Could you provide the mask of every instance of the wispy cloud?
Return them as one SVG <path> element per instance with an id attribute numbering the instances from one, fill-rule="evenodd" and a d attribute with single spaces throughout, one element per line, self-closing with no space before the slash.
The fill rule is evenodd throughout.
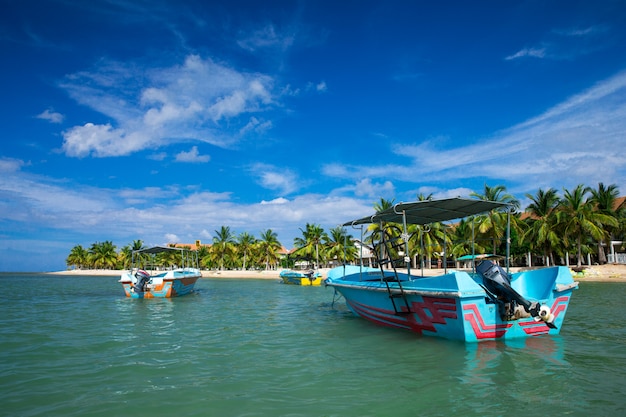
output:
<path id="1" fill-rule="evenodd" d="M 572 37 L 584 37 L 603 34 L 609 31 L 609 28 L 605 25 L 595 25 L 581 28 L 580 27 L 565 29 L 557 29 L 553 30 L 554 33 L 561 36 Z"/>
<path id="2" fill-rule="evenodd" d="M 609 33 L 609 28 L 604 25 L 596 25 L 582 28 L 555 29 L 545 35 L 544 39 L 540 42 L 538 46 L 525 47 L 513 54 L 506 56 L 504 59 L 509 61 L 527 58 L 549 59 L 556 60 L 570 60 L 580 56 L 585 55 L 603 48 L 607 44 L 598 40 Z"/>
<path id="3" fill-rule="evenodd" d="M 8 173 L 18 171 L 27 164 L 24 161 L 20 159 L 4 157 L 0 157 L 0 172 Z"/>
<path id="4" fill-rule="evenodd" d="M 321 81 L 317 83 L 309 82 L 306 87 L 306 91 L 312 91 L 320 93 L 323 93 L 328 91 L 328 87 L 325 81 Z"/>
<path id="5" fill-rule="evenodd" d="M 279 31 L 274 24 L 268 24 L 261 28 L 248 33 L 242 33 L 237 43 L 242 48 L 251 51 L 255 51 L 259 49 L 263 49 L 274 48 L 282 50 L 286 50 L 293 45 L 295 38 L 295 33 L 284 33 Z"/>
<path id="6" fill-rule="evenodd" d="M 63 122 L 64 118 L 64 116 L 60 113 L 54 111 L 50 109 L 46 109 L 46 110 L 36 116 L 36 118 L 44 120 L 46 120 L 52 123 L 59 124 Z"/>
<path id="7" fill-rule="evenodd" d="M 370 199 L 375 200 L 381 197 L 386 198 L 393 198 L 396 192 L 395 188 L 392 181 L 374 182 L 369 178 L 364 178 L 356 181 L 354 184 L 350 184 L 333 190 L 333 195 L 338 195 L 347 194 L 354 195 L 360 198 L 364 197 Z"/>
<path id="8" fill-rule="evenodd" d="M 283 196 L 288 195 L 300 189 L 301 183 L 296 173 L 291 169 L 284 167 L 277 167 L 267 164 L 259 163 L 250 167 L 253 176 L 256 177 L 258 184 L 265 188 L 279 192 Z"/>
<path id="9" fill-rule="evenodd" d="M 393 179 L 413 183 L 447 184 L 473 178 L 489 178 L 536 188 L 543 186 L 570 187 L 580 183 L 591 185 L 598 182 L 613 183 L 626 189 L 626 153 L 615 151 L 626 147 L 626 72 L 622 72 L 568 99 L 538 116 L 469 145 L 451 148 L 441 148 L 436 140 L 412 144 L 396 144 L 391 150 L 399 157 L 404 158 L 396 165 L 374 165 L 364 166 L 333 163 L 325 165 L 322 172 L 327 176 L 353 179 L 370 178 Z"/>
<path id="10" fill-rule="evenodd" d="M 529 57 L 536 58 L 544 58 L 546 55 L 546 47 L 540 48 L 524 48 L 512 55 L 505 57 L 505 60 L 513 60 L 521 58 Z"/>
<path id="11" fill-rule="evenodd" d="M 189 152 L 182 151 L 176 155 L 175 160 L 177 162 L 203 163 L 209 162 L 211 156 L 207 155 L 200 155 L 197 146 L 193 146 Z"/>
<path id="12" fill-rule="evenodd" d="M 229 225 L 235 234 L 245 231 L 257 235 L 268 228 L 277 232 L 286 246 L 291 247 L 293 238 L 304 222 L 315 222 L 330 228 L 346 220 L 346 214 L 358 216 L 364 215 L 372 210 L 369 198 L 364 200 L 336 195 L 305 194 L 290 198 L 281 198 L 269 203 L 262 201 L 244 204 L 236 203 L 230 193 L 216 193 L 201 191 L 185 186 L 165 185 L 161 187 L 131 188 L 119 190 L 95 187 L 73 182 L 69 183 L 41 176 L 13 172 L 0 176 L 0 191 L 3 201 L 10 199 L 12 203 L 8 205 L 0 203 L 0 215 L 5 223 L 10 222 L 16 234 L 27 225 L 38 230 L 38 238 L 43 246 L 47 238 L 45 230 L 53 230 L 53 235 L 48 239 L 58 241 L 61 234 L 70 245 L 57 251 L 63 255 L 68 253 L 72 244 L 93 244 L 93 236 L 100 236 L 104 239 L 111 240 L 120 247 L 139 238 L 148 244 L 164 244 L 170 242 L 191 242 L 198 238 L 198 231 L 202 230 L 201 236 L 210 238 L 211 234 L 208 230 L 216 229 L 221 225 Z M 270 183 L 280 186 L 280 182 L 269 178 L 279 172 L 275 171 L 265 179 Z M 14 210 L 17 205 L 21 210 Z"/>
<path id="13" fill-rule="evenodd" d="M 200 141 L 223 147 L 229 146 L 238 140 L 242 134 L 261 131 L 247 128 L 251 123 L 262 126 L 266 129 L 271 127 L 271 121 L 259 121 L 255 114 L 272 109 L 277 97 L 273 92 L 273 79 L 268 75 L 241 72 L 220 63 L 191 54 L 182 65 L 158 69 L 139 69 L 119 63 L 102 64 L 97 71 L 76 73 L 68 77 L 61 85 L 80 103 L 89 107 L 110 119 L 110 124 L 88 123 L 67 129 L 63 134 L 63 151 L 70 157 L 105 157 L 126 155 L 148 148 L 155 148 L 182 141 Z"/>

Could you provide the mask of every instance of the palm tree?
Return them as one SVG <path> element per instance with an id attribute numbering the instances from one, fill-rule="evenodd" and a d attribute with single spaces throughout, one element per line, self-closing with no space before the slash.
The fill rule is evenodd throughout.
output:
<path id="1" fill-rule="evenodd" d="M 88 251 L 80 245 L 75 245 L 71 250 L 66 260 L 66 264 L 69 266 L 75 266 L 76 268 L 81 269 L 88 264 Z"/>
<path id="2" fill-rule="evenodd" d="M 488 214 L 476 217 L 479 233 L 489 236 L 492 240 L 493 246 L 493 255 L 497 254 L 498 241 L 502 239 L 506 233 L 507 219 L 507 209 L 497 209 L 489 212 Z M 503 184 L 492 187 L 485 184 L 483 194 L 479 194 L 475 192 L 470 193 L 470 196 L 486 201 L 491 201 L 511 204 L 515 209 L 519 209 L 519 202 L 510 194 L 506 193 L 506 188 Z"/>
<path id="3" fill-rule="evenodd" d="M 244 232 L 238 236 L 237 241 L 237 251 L 243 255 L 243 270 L 246 270 L 247 266 L 247 256 L 251 251 L 256 241 L 255 237 L 246 232 Z"/>
<path id="4" fill-rule="evenodd" d="M 216 235 L 213 239 L 213 245 L 211 246 L 211 250 L 215 256 L 219 259 L 220 270 L 224 271 L 224 264 L 228 257 L 234 253 L 234 249 L 235 239 L 228 226 L 222 226 L 219 231 L 214 231 Z"/>
<path id="5" fill-rule="evenodd" d="M 325 235 L 323 239 L 323 243 L 325 248 L 325 257 L 328 259 L 341 259 L 345 263 L 354 261 L 357 257 L 357 249 L 352 236 L 347 233 L 346 229 L 340 226 L 330 229 L 330 233 Z"/>
<path id="6" fill-rule="evenodd" d="M 387 200 L 389 199 L 380 198 L 379 202 L 374 203 L 373 207 L 377 213 L 383 211 L 392 207 L 395 203 L 395 199 Z"/>
<path id="7" fill-rule="evenodd" d="M 598 183 L 598 190 L 590 189 L 592 197 L 589 201 L 595 205 L 595 210 L 601 213 L 615 218 L 618 222 L 626 213 L 626 199 L 622 201 L 618 206 L 617 202 L 619 197 L 619 190 L 616 184 L 605 187 L 603 183 Z M 604 252 L 603 241 L 598 241 L 598 253 L 599 263 L 603 264 L 607 262 L 605 253 Z M 618 231 L 619 225 L 613 226 L 607 225 L 606 229 L 608 236 L 608 241 L 611 242 L 615 234 Z"/>
<path id="8" fill-rule="evenodd" d="M 208 260 L 209 258 L 210 252 L 210 248 L 205 245 L 201 245 L 201 246 L 197 248 L 197 253 L 198 261 L 200 265 L 204 265 L 205 263 L 205 259 Z"/>
<path id="9" fill-rule="evenodd" d="M 260 255 L 264 261 L 266 270 L 269 270 L 271 266 L 277 263 L 278 259 L 278 251 L 283 248 L 278 239 L 277 234 L 270 229 L 267 230 L 262 232 L 258 243 L 259 247 Z"/>
<path id="10" fill-rule="evenodd" d="M 426 225 L 409 225 L 409 230 L 410 236 L 409 240 L 410 244 L 410 255 L 414 257 L 418 255 L 423 259 L 426 259 L 426 267 L 431 269 L 431 258 L 437 253 L 443 252 L 443 243 L 445 239 L 446 246 L 451 245 L 451 236 L 444 230 L 446 226 L 441 221 Z"/>
<path id="11" fill-rule="evenodd" d="M 559 202 L 559 197 L 555 189 L 551 188 L 545 191 L 540 188 L 535 196 L 528 194 L 525 195 L 533 202 L 524 210 L 531 216 L 528 221 L 530 228 L 526 230 L 522 236 L 522 240 L 529 242 L 531 249 L 538 248 L 542 248 L 544 259 L 549 261 L 545 263 L 554 265 L 552 248 L 560 244 L 560 238 L 556 227 L 557 219 L 556 212 Z"/>
<path id="12" fill-rule="evenodd" d="M 408 232 L 410 236 L 409 245 L 409 255 L 414 258 L 416 266 L 421 267 L 425 255 L 428 260 L 428 266 L 430 269 L 430 260 L 433 253 L 438 246 L 433 243 L 437 241 L 434 237 L 434 230 L 439 229 L 440 225 L 438 224 L 431 227 L 433 225 L 408 225 Z M 425 195 L 422 193 L 417 194 L 417 201 L 429 201 L 433 199 L 433 194 Z M 418 266 L 417 264 L 417 256 L 419 255 L 421 260 Z"/>
<path id="13" fill-rule="evenodd" d="M 99 243 L 97 242 L 92 245 L 89 250 L 89 258 L 91 263 L 94 268 L 111 268 L 115 266 L 117 261 L 117 257 L 116 248 L 111 241 L 104 241 L 106 242 Z"/>
<path id="14" fill-rule="evenodd" d="M 396 228 L 388 228 L 386 222 L 380 223 L 372 223 L 367 227 L 367 231 L 371 233 L 365 238 L 365 242 L 376 246 L 381 242 L 375 242 L 382 239 L 382 233 L 386 233 L 387 239 L 393 239 L 398 237 L 394 234 L 398 234 Z M 380 198 L 379 202 L 375 202 L 373 205 L 376 213 L 378 213 L 393 207 L 395 203 L 395 199 L 388 200 L 383 198 Z M 375 255 L 382 258 L 388 255 L 384 253 L 379 253 Z M 392 233 L 395 236 L 391 236 Z"/>
<path id="15" fill-rule="evenodd" d="M 132 251 L 131 246 L 127 245 L 123 247 L 119 250 L 118 257 L 118 261 L 120 265 L 123 269 L 129 269 L 131 265 L 132 261 Z"/>
<path id="16" fill-rule="evenodd" d="M 607 225 L 612 226 L 618 226 L 617 220 L 613 217 L 594 210 L 594 205 L 591 200 L 585 197 L 592 190 L 580 183 L 573 191 L 565 190 L 564 195 L 559 204 L 559 211 L 557 215 L 558 223 L 562 225 L 564 229 L 564 240 L 567 244 L 571 238 L 575 242 L 577 250 L 577 267 L 582 267 L 582 257 L 583 237 L 590 236 L 598 241 L 606 238 L 606 234 L 603 226 Z"/>
<path id="17" fill-rule="evenodd" d="M 472 219 L 462 219 L 453 227 L 451 241 L 452 239 L 450 253 L 456 258 L 474 253 L 484 253 L 487 249 L 479 243 L 475 243 L 474 232 L 472 229 Z"/>
<path id="18" fill-rule="evenodd" d="M 319 269 L 319 247 L 323 240 L 328 237 L 321 226 L 307 223 L 304 230 L 300 229 L 303 236 L 302 238 L 296 237 L 294 240 L 294 246 L 298 249 L 294 252 L 308 259 L 316 259 L 315 269 Z"/>

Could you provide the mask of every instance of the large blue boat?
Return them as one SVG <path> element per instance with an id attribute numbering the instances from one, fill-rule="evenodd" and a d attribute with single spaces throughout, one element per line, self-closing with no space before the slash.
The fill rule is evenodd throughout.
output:
<path id="1" fill-rule="evenodd" d="M 507 255 L 503 257 L 506 265 L 502 268 L 492 259 L 480 260 L 472 256 L 472 270 L 443 270 L 443 274 L 436 276 L 425 276 L 410 270 L 410 261 L 405 255 L 408 251 L 407 224 L 425 225 L 468 217 L 494 210 L 512 212 L 507 204 L 498 202 L 457 198 L 397 204 L 392 208 L 343 224 L 355 226 L 372 223 L 380 225 L 372 238 L 379 268 L 350 265 L 340 266 L 329 271 L 325 283 L 345 298 L 348 307 L 355 314 L 379 325 L 409 330 L 424 336 L 434 336 L 470 342 L 518 338 L 548 334 L 559 334 L 573 290 L 578 288 L 578 283 L 574 281 L 569 268 L 560 266 L 526 270 L 509 274 L 508 260 L 510 235 L 507 230 Z"/>

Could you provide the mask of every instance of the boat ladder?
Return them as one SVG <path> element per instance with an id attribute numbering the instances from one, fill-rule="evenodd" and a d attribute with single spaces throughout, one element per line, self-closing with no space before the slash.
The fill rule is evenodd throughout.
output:
<path id="1" fill-rule="evenodd" d="M 372 242 L 377 262 L 381 271 L 381 278 L 384 282 L 396 315 L 402 315 L 412 313 L 408 300 L 397 271 L 397 266 L 404 265 L 405 261 L 403 252 L 405 248 L 405 242 L 403 238 L 401 230 L 395 226 L 386 226 L 385 228 L 375 231 L 372 235 Z M 393 271 L 393 276 L 385 276 L 385 266 L 389 265 Z M 397 283 L 397 287 L 389 284 L 391 283 Z"/>

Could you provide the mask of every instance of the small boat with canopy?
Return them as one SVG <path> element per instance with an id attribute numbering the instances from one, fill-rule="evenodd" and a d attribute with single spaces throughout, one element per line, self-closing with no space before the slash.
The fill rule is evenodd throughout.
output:
<path id="1" fill-rule="evenodd" d="M 137 250 L 132 252 L 131 268 L 123 273 L 119 281 L 122 285 L 127 297 L 136 298 L 168 298 L 186 295 L 192 293 L 197 280 L 201 277 L 198 261 L 197 253 L 188 249 L 172 247 L 156 246 Z"/>

